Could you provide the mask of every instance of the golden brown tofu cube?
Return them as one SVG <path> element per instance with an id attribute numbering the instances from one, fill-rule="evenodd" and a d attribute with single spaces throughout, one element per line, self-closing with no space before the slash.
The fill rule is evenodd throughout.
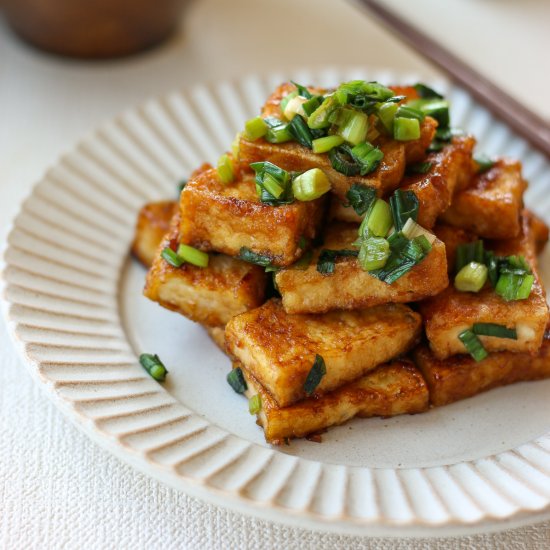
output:
<path id="1" fill-rule="evenodd" d="M 548 309 L 545 293 L 537 269 L 535 242 L 534 236 L 530 228 L 530 218 L 528 212 L 522 218 L 522 227 L 520 235 L 514 239 L 490 241 L 485 245 L 498 256 L 523 255 L 531 268 L 535 279 L 528 299 L 507 302 L 497 294 L 489 283 L 478 293 L 458 291 L 452 284 L 440 294 L 424 301 L 420 305 L 431 350 L 438 359 L 444 359 L 455 354 L 467 353 L 464 345 L 458 337 L 461 332 L 472 327 L 473 323 L 492 323 L 506 326 L 517 331 L 517 339 L 483 336 L 479 337 L 488 352 L 503 351 L 534 353 L 540 348 L 548 318 Z"/>
<path id="2" fill-rule="evenodd" d="M 427 116 L 421 126 L 421 135 L 418 140 L 400 142 L 381 136 L 372 143 L 383 151 L 384 157 L 376 171 L 364 176 L 348 177 L 333 169 L 327 154 L 315 154 L 309 149 L 294 141 L 278 144 L 272 144 L 261 138 L 255 141 L 248 141 L 245 137 L 241 137 L 239 159 L 244 166 L 260 161 L 269 161 L 289 171 L 304 171 L 315 167 L 320 168 L 326 173 L 332 185 L 332 191 L 344 201 L 347 192 L 354 182 L 372 186 L 379 190 L 379 195 L 384 195 L 398 186 L 403 176 L 406 163 L 417 162 L 425 158 L 425 152 L 434 137 L 438 122 Z M 262 110 L 261 116 L 281 118 L 280 102 L 289 93 L 295 90 L 294 85 L 288 83 L 279 86 L 267 101 Z M 319 88 L 310 88 L 311 93 L 320 94 L 329 91 Z"/>
<path id="3" fill-rule="evenodd" d="M 437 359 L 427 347 L 421 346 L 414 351 L 414 359 L 428 384 L 431 404 L 435 406 L 444 405 L 473 396 L 496 387 L 507 385 L 522 381 L 536 380 L 550 377 L 550 340 L 545 339 L 540 349 L 536 355 L 524 353 L 500 352 L 491 354 L 485 359 L 479 362 L 468 356 L 458 355 L 443 360 Z"/>
<path id="4" fill-rule="evenodd" d="M 474 177 L 471 186 L 455 195 L 450 206 L 442 215 L 440 219 L 447 224 L 470 231 L 484 238 L 503 239 L 516 237 L 520 231 L 520 216 L 523 205 L 523 193 L 528 185 L 521 175 L 521 163 L 500 158 L 489 170 Z"/>
<path id="5" fill-rule="evenodd" d="M 173 228 L 160 245 L 152 266 L 148 273 L 144 293 L 146 297 L 166 308 L 178 312 L 192 320 L 213 327 L 225 325 L 232 317 L 262 304 L 265 296 L 266 276 L 262 268 L 222 254 L 210 254 L 208 267 L 202 268 L 186 263 L 177 268 L 170 265 L 159 255 L 164 247 L 177 248 L 178 236 L 178 221 L 177 216 Z"/>
<path id="6" fill-rule="evenodd" d="M 537 255 L 541 253 L 545 247 L 549 239 L 549 229 L 545 222 L 531 211 L 527 211 L 527 215 L 529 216 L 531 233 L 535 244 L 535 249 Z M 525 210 L 524 213 L 525 216 Z"/>
<path id="7" fill-rule="evenodd" d="M 170 227 L 170 221 L 176 213 L 178 208 L 178 203 L 175 201 L 160 201 L 162 202 L 149 203 L 142 207 L 138 215 L 134 239 L 132 246 L 132 252 L 141 263 L 148 267 L 152 264 L 157 252 L 157 248 Z"/>
<path id="8" fill-rule="evenodd" d="M 363 375 L 377 366 L 407 351 L 418 338 L 421 323 L 420 316 L 404 305 L 394 304 L 347 312 L 333 312 L 322 315 L 290 315 L 285 312 L 279 300 L 274 299 L 267 302 L 261 307 L 233 318 L 226 326 L 226 347 L 230 355 L 244 366 L 271 394 L 279 406 L 286 406 L 306 397 L 304 384 L 318 354 L 322 357 L 326 366 L 326 372 L 315 389 L 316 394 L 321 395 Z"/>
<path id="9" fill-rule="evenodd" d="M 448 284 L 448 280 L 445 248 L 442 242 L 436 240 L 426 258 L 404 275 L 391 284 L 382 281 L 361 268 L 356 257 L 342 257 L 336 260 L 334 274 L 322 274 L 317 269 L 317 260 L 322 249 L 336 250 L 353 249 L 352 244 L 357 238 L 358 226 L 336 222 L 328 227 L 323 247 L 315 251 L 309 266 L 305 269 L 291 268 L 280 270 L 275 277 L 275 281 L 282 298 L 284 308 L 289 313 L 322 313 L 336 309 L 358 309 L 391 302 L 400 303 L 415 301 L 441 292 Z"/>
<path id="10" fill-rule="evenodd" d="M 325 197 L 309 202 L 296 201 L 290 204 L 272 206 L 260 202 L 256 190 L 255 177 L 250 174 L 244 174 L 238 181 L 225 186 L 220 180 L 216 169 L 211 169 L 188 181 L 181 195 L 181 218 L 180 235 L 182 242 L 207 251 L 213 250 L 232 256 L 238 256 L 243 246 L 256 253 L 270 258 L 272 264 L 279 266 L 292 265 L 303 253 L 301 241 L 313 239 L 316 235 L 318 228 L 324 214 Z"/>
<path id="11" fill-rule="evenodd" d="M 382 365 L 360 378 L 319 397 L 312 397 L 286 407 L 279 407 L 271 395 L 246 370 L 242 368 L 248 388 L 245 394 L 249 398 L 259 393 L 261 399 L 261 409 L 257 416 L 258 422 L 264 430 L 266 441 L 272 444 L 280 444 L 287 439 L 304 437 L 336 425 L 342 424 L 354 417 L 392 416 L 419 413 L 427 410 L 429 397 L 427 386 L 421 374 L 409 360 L 401 360 Z"/>
<path id="12" fill-rule="evenodd" d="M 411 176 L 407 176 L 400 182 L 399 187 L 405 190 L 413 191 L 419 200 L 419 206 L 418 223 L 427 229 L 431 229 L 439 216 L 448 209 L 456 190 L 464 188 L 470 181 L 472 173 L 472 153 L 475 143 L 474 137 L 456 137 L 439 152 L 430 153 L 425 160 L 433 165 L 427 173 Z M 338 197 L 334 197 L 331 203 L 330 218 L 350 222 L 358 222 L 362 220 L 351 207 L 347 206 Z"/>

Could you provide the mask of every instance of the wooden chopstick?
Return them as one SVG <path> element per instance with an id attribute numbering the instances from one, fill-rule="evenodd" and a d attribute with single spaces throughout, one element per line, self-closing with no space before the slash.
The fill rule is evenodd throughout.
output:
<path id="1" fill-rule="evenodd" d="M 375 0 L 353 0 L 365 7 L 391 31 L 449 75 L 455 81 L 471 93 L 479 103 L 484 105 L 497 117 L 503 121 L 540 151 L 550 158 L 550 124 L 499 88 L 489 80 L 438 43 Z"/>

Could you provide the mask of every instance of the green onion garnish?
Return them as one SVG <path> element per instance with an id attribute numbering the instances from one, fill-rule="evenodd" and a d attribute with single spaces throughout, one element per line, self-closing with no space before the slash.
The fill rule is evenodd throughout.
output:
<path id="1" fill-rule="evenodd" d="M 292 190 L 295 198 L 301 201 L 310 201 L 319 198 L 330 190 L 331 186 L 329 179 L 323 171 L 318 168 L 313 168 L 294 178 L 292 182 Z"/>
<path id="2" fill-rule="evenodd" d="M 389 200 L 394 224 L 396 231 L 400 231 L 404 226 L 408 219 L 411 218 L 415 221 L 417 220 L 419 207 L 419 201 L 414 192 L 410 191 L 402 191 L 401 189 L 397 189 Z"/>
<path id="3" fill-rule="evenodd" d="M 247 384 L 245 379 L 241 368 L 238 367 L 231 370 L 226 377 L 227 381 L 236 393 L 243 394 L 247 389 Z"/>
<path id="4" fill-rule="evenodd" d="M 343 123 L 340 126 L 337 133 L 344 138 L 344 140 L 354 145 L 358 145 L 360 143 L 365 141 L 368 131 L 369 126 L 368 119 L 368 115 L 362 112 L 351 110 L 345 110 L 345 114 Z"/>
<path id="5" fill-rule="evenodd" d="M 534 280 L 534 276 L 532 274 L 508 272 L 502 272 L 502 268 L 500 274 L 497 284 L 494 291 L 506 301 L 510 301 L 526 299 L 529 297 Z"/>
<path id="6" fill-rule="evenodd" d="M 181 180 L 178 184 L 177 188 L 178 190 L 178 194 L 182 192 L 185 187 L 187 183 L 187 180 Z"/>
<path id="7" fill-rule="evenodd" d="M 370 235 L 377 237 L 385 237 L 392 226 L 393 223 L 391 211 L 389 204 L 382 199 L 377 199 L 368 215 L 367 227 Z"/>
<path id="8" fill-rule="evenodd" d="M 440 128 L 446 128 L 450 125 L 449 104 L 446 100 L 440 99 L 416 99 L 418 100 L 413 100 L 407 103 L 407 107 L 415 109 L 422 113 L 423 115 L 430 116 L 438 121 Z"/>
<path id="9" fill-rule="evenodd" d="M 312 147 L 313 136 L 310 129 L 304 120 L 301 116 L 297 115 L 292 118 L 288 125 L 288 130 L 295 140 L 299 142 L 302 145 L 311 149 Z"/>
<path id="10" fill-rule="evenodd" d="M 376 82 L 369 82 L 362 80 L 353 80 L 340 85 L 334 94 L 341 105 L 348 103 L 354 97 L 360 95 L 374 101 L 385 101 L 391 98 L 395 95 L 393 91 L 386 87 Z"/>
<path id="11" fill-rule="evenodd" d="M 359 264 L 363 270 L 370 271 L 383 268 L 385 266 L 390 254 L 390 246 L 387 240 L 383 238 L 371 237 L 362 241 L 358 257 Z"/>
<path id="12" fill-rule="evenodd" d="M 317 354 L 314 361 L 313 365 L 307 376 L 303 387 L 305 392 L 307 396 L 310 396 L 315 390 L 321 381 L 322 377 L 326 374 L 326 365 L 323 357 Z"/>
<path id="13" fill-rule="evenodd" d="M 271 265 L 271 259 L 267 256 L 256 253 L 246 247 L 241 247 L 239 253 L 238 258 L 246 262 L 261 266 L 266 267 Z"/>
<path id="14" fill-rule="evenodd" d="M 359 174 L 361 170 L 361 167 L 351 153 L 351 149 L 347 145 L 343 145 L 329 150 L 328 156 L 332 167 L 337 171 L 347 176 L 355 176 Z"/>
<path id="15" fill-rule="evenodd" d="M 404 236 L 411 240 L 419 236 L 423 236 L 432 244 L 436 241 L 436 236 L 421 226 L 411 218 L 409 218 L 401 230 Z"/>
<path id="16" fill-rule="evenodd" d="M 298 96 L 298 92 L 297 90 L 293 90 L 281 99 L 280 105 L 281 113 L 284 113 L 285 110 L 289 101 Z"/>
<path id="17" fill-rule="evenodd" d="M 376 188 L 356 183 L 354 183 L 345 195 L 350 205 L 359 216 L 363 216 L 370 208 L 376 198 Z"/>
<path id="18" fill-rule="evenodd" d="M 479 292 L 484 286 L 487 280 L 488 274 L 488 269 L 483 263 L 471 262 L 461 268 L 457 274 L 454 281 L 454 285 L 456 289 L 462 292 Z"/>
<path id="19" fill-rule="evenodd" d="M 433 166 L 433 162 L 420 162 L 418 163 L 414 163 L 406 166 L 406 171 L 407 175 L 424 174 L 429 172 Z"/>
<path id="20" fill-rule="evenodd" d="M 292 140 L 292 136 L 288 130 L 288 124 L 279 119 L 275 117 L 266 117 L 264 120 L 268 127 L 267 131 L 264 137 L 264 139 L 270 143 L 281 143 L 286 142 Z"/>
<path id="21" fill-rule="evenodd" d="M 209 255 L 206 253 L 188 245 L 184 244 L 179 244 L 177 252 L 177 256 L 186 262 L 196 266 L 204 268 L 208 266 L 209 260 Z"/>
<path id="22" fill-rule="evenodd" d="M 431 88 L 426 85 L 422 83 L 417 83 L 414 87 L 420 98 L 434 98 L 443 99 L 443 96 Z"/>
<path id="23" fill-rule="evenodd" d="M 149 373 L 151 377 L 160 382 L 164 382 L 168 372 L 166 368 L 162 362 L 156 354 L 147 354 L 145 353 L 140 355 L 139 360 L 144 369 Z"/>
<path id="24" fill-rule="evenodd" d="M 268 126 L 260 116 L 253 118 L 246 121 L 245 126 L 244 135 L 247 140 L 251 141 L 255 141 L 265 135 L 268 129 Z"/>
<path id="25" fill-rule="evenodd" d="M 267 161 L 251 163 L 250 166 L 256 173 L 256 187 L 261 202 L 274 206 L 293 203 L 294 199 L 291 186 L 291 178 L 289 173 L 272 163 Z"/>
<path id="26" fill-rule="evenodd" d="M 517 340 L 517 333 L 516 329 L 510 329 L 503 325 L 492 323 L 475 323 L 472 328 L 472 332 L 477 335 L 490 336 L 494 337 L 512 339 Z"/>
<path id="27" fill-rule="evenodd" d="M 324 275 L 330 275 L 334 273 L 335 267 L 335 262 L 338 257 L 357 257 L 360 251 L 345 249 L 337 250 L 323 249 L 320 253 L 318 258 L 317 265 L 317 271 Z"/>
<path id="28" fill-rule="evenodd" d="M 351 154 L 360 166 L 360 175 L 363 176 L 376 170 L 384 155 L 381 150 L 367 142 L 363 142 L 355 146 L 351 149 Z"/>
<path id="29" fill-rule="evenodd" d="M 330 126 L 330 117 L 338 110 L 340 106 L 333 95 L 324 99 L 324 100 L 318 108 L 308 116 L 307 125 L 312 129 L 321 129 Z"/>
<path id="30" fill-rule="evenodd" d="M 325 153 L 329 151 L 335 147 L 342 145 L 344 142 L 344 138 L 340 136 L 336 135 L 332 135 L 314 139 L 312 142 L 312 148 L 314 153 L 318 154 Z"/>
<path id="31" fill-rule="evenodd" d="M 424 113 L 420 110 L 413 107 L 409 105 L 401 105 L 398 109 L 396 113 L 396 118 L 400 118 L 415 119 L 422 123 L 425 117 Z"/>
<path id="32" fill-rule="evenodd" d="M 260 394 L 256 394 L 250 398 L 248 403 L 249 405 L 249 413 L 253 415 L 258 414 L 261 410 L 262 406 L 262 402 Z"/>
<path id="33" fill-rule="evenodd" d="M 418 119 L 412 118 L 396 117 L 394 120 L 394 139 L 401 141 L 407 141 L 419 139 L 420 135 L 420 124 Z"/>
<path id="34" fill-rule="evenodd" d="M 161 251 L 161 257 L 170 265 L 177 268 L 181 267 L 184 262 L 183 258 L 182 258 L 174 251 L 171 248 L 167 247 Z"/>
<path id="35" fill-rule="evenodd" d="M 377 113 L 380 121 L 383 127 L 389 135 L 393 136 L 394 119 L 399 106 L 394 103 L 383 103 L 378 109 Z"/>
<path id="36" fill-rule="evenodd" d="M 481 173 L 486 171 L 493 167 L 495 163 L 495 161 L 491 159 L 488 155 L 484 154 L 474 155 L 474 160 L 478 166 L 477 173 Z"/>
<path id="37" fill-rule="evenodd" d="M 479 264 L 485 263 L 484 243 L 481 239 L 473 242 L 459 245 L 456 250 L 456 258 L 455 269 L 457 273 L 466 265 L 472 262 L 481 263 Z"/>
<path id="38" fill-rule="evenodd" d="M 223 154 L 218 161 L 217 168 L 217 172 L 220 179 L 222 183 L 227 184 L 234 182 L 234 173 L 233 164 L 231 159 L 228 154 Z"/>
<path id="39" fill-rule="evenodd" d="M 323 101 L 323 97 L 321 96 L 313 96 L 309 99 L 304 103 L 303 103 L 302 107 L 305 113 L 308 117 L 320 106 Z"/>
<path id="40" fill-rule="evenodd" d="M 307 88 L 307 87 L 301 85 L 293 81 L 290 82 L 297 88 L 297 94 L 301 96 L 307 99 L 313 98 L 312 97 L 312 95 Z"/>
<path id="41" fill-rule="evenodd" d="M 488 352 L 487 352 L 482 343 L 476 334 L 472 330 L 468 329 L 459 334 L 459 339 L 461 340 L 469 354 L 473 357 L 476 362 L 482 361 L 484 359 L 488 356 Z"/>

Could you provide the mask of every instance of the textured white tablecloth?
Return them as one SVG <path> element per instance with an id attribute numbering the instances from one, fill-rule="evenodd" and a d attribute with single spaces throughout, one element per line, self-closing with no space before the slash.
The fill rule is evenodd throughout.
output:
<path id="1" fill-rule="evenodd" d="M 10 223 L 25 196 L 47 166 L 80 137 L 108 117 L 151 96 L 200 81 L 271 70 L 342 63 L 407 70 L 433 75 L 433 70 L 365 18 L 357 16 L 353 8 L 339 0 L 232 0 L 205 0 L 192 3 L 180 35 L 164 47 L 137 58 L 107 63 L 82 63 L 49 57 L 19 44 L 0 21 L 0 238 L 3 243 Z M 8 549 L 51 548 L 187 548 L 191 549 L 234 548 L 272 549 L 371 548 L 549 549 L 550 545 L 550 523 L 503 533 L 454 539 L 424 541 L 357 539 L 302 531 L 247 518 L 187 497 L 131 469 L 89 441 L 58 412 L 29 377 L 11 345 L 4 325 L 0 323 L 0 547 Z M 494 10 L 495 24 L 502 13 L 504 29 L 514 18 L 515 3 L 462 1 L 467 10 Z M 543 91 L 548 89 L 548 71 L 541 77 L 541 70 L 512 67 L 510 91 L 517 93 L 518 77 L 528 84 L 547 78 Z M 491 55 L 476 50 L 463 45 L 461 53 L 495 70 Z M 437 1 L 422 0 L 424 10 L 429 3 L 435 11 L 430 20 L 442 19 Z M 527 100 L 537 101 L 541 90 L 528 85 Z M 505 70 L 491 75 L 505 86 Z M 525 2 L 540 9 L 530 12 L 539 20 L 541 3 Z M 404 0 L 389 0 L 397 6 L 408 7 Z M 456 8 L 460 0 L 449 0 L 448 9 Z M 517 36 L 517 48 L 530 48 Z M 448 32 L 451 47 L 458 32 Z M 542 52 L 550 51 L 548 36 Z M 528 28 L 523 28 L 523 36 L 529 38 Z M 446 35 L 439 24 L 438 34 Z M 301 36 L 297 43 L 288 39 Z"/>

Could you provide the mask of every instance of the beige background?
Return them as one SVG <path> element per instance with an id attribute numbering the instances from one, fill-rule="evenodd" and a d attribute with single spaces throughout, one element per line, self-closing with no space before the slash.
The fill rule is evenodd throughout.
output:
<path id="1" fill-rule="evenodd" d="M 191 3 L 178 35 L 163 47 L 128 60 L 97 63 L 85 63 L 51 57 L 17 42 L 0 18 L 0 243 L 5 240 L 10 221 L 42 172 L 78 139 L 108 117 L 148 97 L 205 80 L 235 78 L 248 73 L 342 64 L 394 69 L 436 77 L 437 72 L 349 3 L 342 0 L 198 0 Z M 426 542 L 361 541 L 297 531 L 250 520 L 189 499 L 135 472 L 88 441 L 47 401 L 25 372 L 8 339 L 4 325 L 0 325 L 0 548 L 321 548 L 429 548 Z M 550 48 L 550 2 L 537 0 L 415 0 L 387 0 L 387 4 L 397 9 L 510 92 L 550 118 L 550 103 L 546 99 L 550 75 L 548 55 Z M 471 539 L 441 541 L 437 548 L 549 548 L 550 525 Z"/>

